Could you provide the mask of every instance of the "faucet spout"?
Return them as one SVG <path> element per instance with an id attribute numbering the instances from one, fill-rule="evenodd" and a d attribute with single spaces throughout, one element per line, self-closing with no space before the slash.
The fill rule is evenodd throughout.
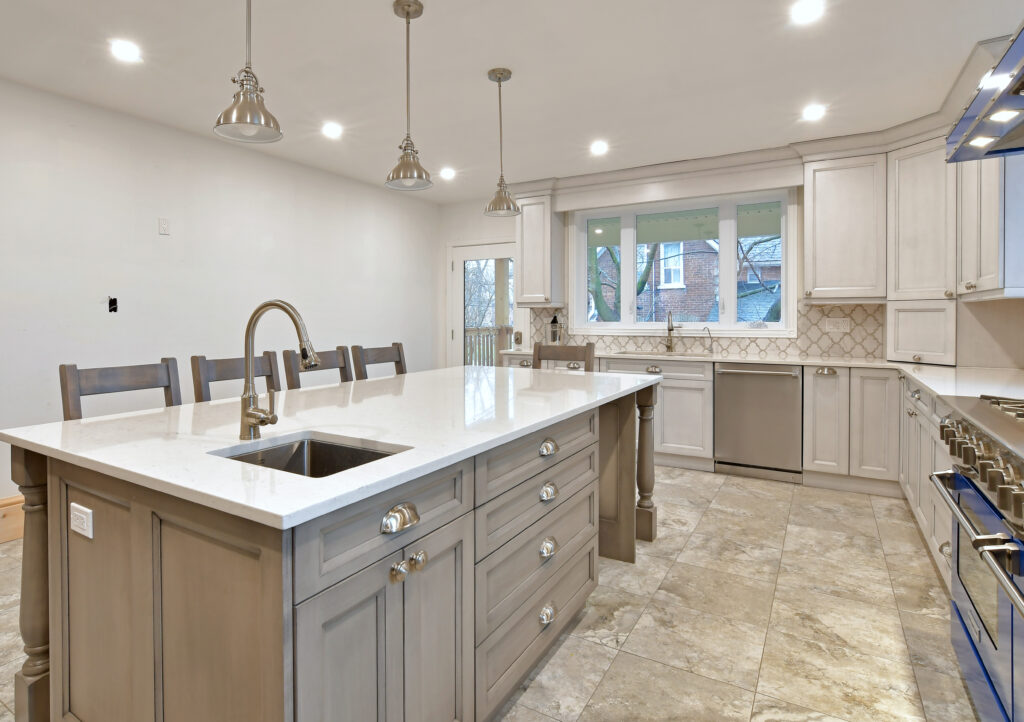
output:
<path id="1" fill-rule="evenodd" d="M 674 340 L 672 335 L 675 330 L 672 311 L 669 311 L 667 315 L 667 335 L 665 343 L 667 351 L 672 352 L 674 349 Z"/>
<path id="2" fill-rule="evenodd" d="M 258 408 L 258 395 L 255 390 L 254 369 L 254 340 L 256 328 L 263 315 L 272 309 L 282 310 L 291 320 L 297 333 L 302 367 L 308 369 L 318 366 L 320 361 L 311 343 L 302 317 L 291 303 L 280 300 L 268 300 L 258 306 L 250 317 L 245 330 L 244 347 L 244 385 L 241 400 L 241 423 L 240 440 L 254 440 L 260 438 L 260 426 L 276 423 L 277 419 L 273 406 L 273 394 L 270 395 L 270 409 L 266 410 Z"/>
<path id="3" fill-rule="evenodd" d="M 708 340 L 708 353 L 713 355 L 714 352 L 713 339 L 709 326 L 706 326 L 702 329 L 707 332 Z"/>

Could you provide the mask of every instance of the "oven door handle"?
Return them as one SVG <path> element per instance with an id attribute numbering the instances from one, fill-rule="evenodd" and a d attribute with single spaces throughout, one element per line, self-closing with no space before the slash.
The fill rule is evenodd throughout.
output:
<path id="1" fill-rule="evenodd" d="M 1007 571 L 1007 562 L 1020 553 L 1017 545 L 1009 542 L 1004 535 L 995 535 L 985 536 L 978 534 L 977 530 L 953 498 L 949 491 L 949 485 L 955 476 L 955 472 L 951 470 L 931 474 L 930 479 L 958 523 L 968 535 L 973 546 L 989 568 L 1019 614 L 1024 616 L 1024 596 L 1014 583 Z"/>

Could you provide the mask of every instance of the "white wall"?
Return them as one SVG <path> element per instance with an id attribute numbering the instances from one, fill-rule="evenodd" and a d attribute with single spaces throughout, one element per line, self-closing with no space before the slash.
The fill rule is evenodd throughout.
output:
<path id="1" fill-rule="evenodd" d="M 257 303 L 276 296 L 293 302 L 303 315 L 315 347 L 328 349 L 340 344 L 380 345 L 403 341 L 411 370 L 441 365 L 444 320 L 434 299 L 444 296 L 442 278 L 430 271 L 443 265 L 443 246 L 438 239 L 440 208 L 422 200 L 269 157 L 214 138 L 202 138 L 0 80 L 0 300 L 0 429 L 61 419 L 57 365 L 68 361 L 83 367 L 155 362 L 164 355 L 177 357 L 184 401 L 193 399 L 188 357 L 196 353 L 213 357 L 241 355 L 245 321 Z M 85 416 L 162 404 L 160 392 L 138 392 L 119 397 L 94 397 L 83 401 Z M 266 315 L 257 334 L 257 351 L 295 347 L 295 335 L 283 313 Z M 0 497 L 17 493 L 9 480 L 9 448 L 0 444 Z M 171 237 L 157 235 L 157 217 L 170 218 Z M 107 296 L 117 296 L 120 311 L 107 313 Z M 237 388 L 220 388 L 216 395 L 238 394 Z M 324 382 L 337 378 L 324 370 Z"/>

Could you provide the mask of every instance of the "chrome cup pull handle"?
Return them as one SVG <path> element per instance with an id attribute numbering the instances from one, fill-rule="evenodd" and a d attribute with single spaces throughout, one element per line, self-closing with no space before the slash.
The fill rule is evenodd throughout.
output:
<path id="1" fill-rule="evenodd" d="M 837 375 L 838 373 L 836 369 L 831 367 L 820 367 L 815 370 L 815 375 L 830 376 Z"/>
<path id="2" fill-rule="evenodd" d="M 581 369 L 581 364 L 576 361 L 571 361 L 566 364 L 567 369 L 573 370 L 577 370 Z"/>
<path id="3" fill-rule="evenodd" d="M 539 495 L 540 502 L 550 502 L 557 498 L 559 491 L 557 486 L 551 482 L 546 482 L 541 488 Z"/>
<path id="4" fill-rule="evenodd" d="M 539 615 L 539 621 L 542 626 L 546 626 L 554 622 L 557 616 L 557 610 L 553 604 L 548 604 L 541 609 Z"/>
<path id="5" fill-rule="evenodd" d="M 558 550 L 558 545 L 557 540 L 553 537 L 547 537 L 542 542 L 540 546 L 539 553 L 541 559 L 548 559 L 554 556 Z"/>
<path id="6" fill-rule="evenodd" d="M 661 374 L 662 371 L 660 367 L 656 365 L 649 365 L 646 369 L 647 373 L 656 374 Z"/>
<path id="7" fill-rule="evenodd" d="M 526 368 L 532 367 L 532 362 L 533 361 L 524 359 L 519 362 L 519 366 Z"/>
<path id="8" fill-rule="evenodd" d="M 381 534 L 394 534 L 405 530 L 419 523 L 420 519 L 417 508 L 412 502 L 399 504 L 391 508 L 384 516 L 381 523 L 380 530 Z"/>
<path id="9" fill-rule="evenodd" d="M 556 441 L 550 438 L 546 438 L 539 447 L 539 455 L 542 457 L 547 457 L 552 456 L 558 452 L 560 448 Z"/>

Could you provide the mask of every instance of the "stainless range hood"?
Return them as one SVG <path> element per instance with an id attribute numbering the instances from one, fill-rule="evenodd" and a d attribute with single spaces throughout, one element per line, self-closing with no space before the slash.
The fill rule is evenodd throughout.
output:
<path id="1" fill-rule="evenodd" d="M 975 95 L 947 139 L 947 162 L 960 162 L 1017 153 L 1024 153 L 1024 31 L 1023 24 L 1012 37 L 1008 48 L 1003 56 L 983 79 Z"/>

